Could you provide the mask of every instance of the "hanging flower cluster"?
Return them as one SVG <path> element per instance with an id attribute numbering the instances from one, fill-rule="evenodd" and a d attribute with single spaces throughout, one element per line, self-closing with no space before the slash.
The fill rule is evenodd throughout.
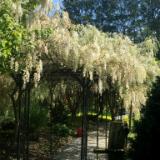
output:
<path id="1" fill-rule="evenodd" d="M 40 80 L 40 78 L 42 71 L 43 66 L 42 61 L 40 57 L 41 53 L 41 51 L 38 44 L 39 44 L 39 41 L 32 35 L 31 37 L 29 33 L 27 33 L 23 35 L 23 39 L 24 38 L 20 48 L 19 51 L 21 53 L 19 56 L 15 57 L 11 56 L 10 61 L 10 72 L 14 73 L 12 74 L 17 74 L 21 75 L 23 83 L 23 88 L 25 88 L 27 83 L 31 82 L 32 83 L 36 86 Z"/>

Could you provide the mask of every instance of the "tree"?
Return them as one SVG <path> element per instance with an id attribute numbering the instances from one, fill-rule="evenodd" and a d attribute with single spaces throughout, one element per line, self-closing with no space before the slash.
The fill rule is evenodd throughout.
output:
<path id="1" fill-rule="evenodd" d="M 144 0 L 143 5 L 143 9 L 144 9 L 142 14 L 146 19 L 147 24 L 145 25 L 147 25 L 149 30 L 148 32 L 149 32 L 156 36 L 158 40 L 159 39 L 160 41 L 160 14 L 159 9 L 160 11 L 160 5 L 159 0 Z"/>
<path id="2" fill-rule="evenodd" d="M 28 29 L 26 25 L 27 21 L 26 17 L 28 16 L 30 19 L 34 20 L 35 16 L 33 14 L 39 15 L 42 10 L 45 15 L 50 5 L 51 0 L 33 2 L 31 6 L 30 6 L 28 1 L 23 1 L 23 3 L 20 1 L 5 0 L 0 2 L 0 15 L 1 13 L 0 22 L 0 74 L 4 74 L 4 73 L 8 75 L 12 78 L 14 82 L 12 86 L 13 86 L 9 94 L 12 101 L 15 116 L 15 120 L 17 123 L 17 117 L 18 111 L 17 111 L 19 104 L 21 98 L 28 83 L 36 84 L 40 80 L 40 76 L 42 69 L 42 62 L 39 57 L 41 51 L 38 44 L 39 43 L 38 38 L 40 37 L 34 37 L 35 33 L 35 30 Z M 36 6 L 40 5 L 41 3 L 41 8 L 37 12 L 33 12 Z"/>
<path id="3" fill-rule="evenodd" d="M 120 14 L 118 9 L 123 6 L 122 5 L 123 1 L 119 0 L 118 1 L 108 0 L 90 0 L 86 1 L 82 0 L 78 1 L 66 0 L 64 0 L 64 7 L 67 12 L 69 12 L 70 17 L 73 22 L 83 24 L 90 24 L 94 25 L 100 29 L 104 30 L 102 31 L 114 32 L 120 30 L 120 28 L 119 24 L 114 20 L 116 20 L 116 16 L 119 17 L 119 20 L 123 19 L 125 17 L 121 17 L 119 16 Z M 122 11 L 124 11 L 123 8 Z"/>
<path id="4" fill-rule="evenodd" d="M 156 35 L 154 36 L 160 37 L 159 32 L 159 18 L 160 15 L 159 12 L 160 5 L 159 0 L 104 0 L 86 0 L 88 1 L 82 0 L 77 1 L 71 0 L 64 0 L 63 2 L 64 6 L 64 10 L 68 12 L 71 19 L 74 23 L 87 24 L 91 24 L 96 26 L 97 28 L 101 29 L 106 32 L 118 32 L 129 35 L 135 42 L 139 42 L 144 40 L 147 36 L 152 35 Z"/>
<path id="5" fill-rule="evenodd" d="M 20 56 L 19 53 L 20 48 L 22 44 L 23 39 L 25 30 L 24 29 L 14 18 L 12 10 L 10 6 L 11 1 L 1 1 L 0 4 L 0 15 L 1 13 L 0 22 L 0 40 L 1 38 L 0 45 L 0 72 L 4 72 L 9 70 L 10 66 L 9 61 L 11 57 L 15 57 L 15 58 Z"/>
<path id="6" fill-rule="evenodd" d="M 158 77 L 156 82 L 153 86 L 153 87 L 146 104 L 143 108 L 141 115 L 141 118 L 139 122 L 137 122 L 136 131 L 137 137 L 136 135 L 136 140 L 134 146 L 134 150 L 135 150 L 133 155 L 135 160 L 141 159 L 142 160 L 152 160 L 154 156 L 155 157 L 159 156 L 159 151 L 157 146 L 159 145 L 160 141 L 160 136 L 159 138 L 160 130 L 160 123 L 159 125 L 160 117 L 160 98 L 159 100 L 160 94 L 160 88 L 159 86 L 160 82 L 160 78 Z"/>

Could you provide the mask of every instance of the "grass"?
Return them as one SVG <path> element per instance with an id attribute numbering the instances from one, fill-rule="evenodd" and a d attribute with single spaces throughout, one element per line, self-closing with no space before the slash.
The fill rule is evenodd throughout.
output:
<path id="1" fill-rule="evenodd" d="M 99 115 L 98 117 L 99 119 L 111 121 L 112 119 L 111 115 L 109 113 L 108 115 L 102 114 L 104 115 Z M 123 115 L 122 117 L 122 121 L 125 122 L 127 122 L 128 124 L 129 120 L 129 116 L 127 115 Z M 76 117 L 81 117 L 82 116 L 82 112 L 80 112 L 76 114 Z M 88 112 L 88 115 L 93 115 L 93 116 L 97 114 L 98 113 L 92 112 Z M 70 116 L 71 116 L 71 114 L 67 115 Z"/>
<path id="2" fill-rule="evenodd" d="M 102 120 L 106 120 L 111 121 L 112 120 L 111 115 L 106 115 L 108 116 L 104 115 L 99 115 L 98 118 Z M 97 114 L 98 113 L 92 112 L 88 112 L 88 115 L 96 116 Z M 82 112 L 80 112 L 76 114 L 76 117 L 82 117 Z M 68 114 L 68 117 L 72 116 L 70 115 L 72 114 Z"/>

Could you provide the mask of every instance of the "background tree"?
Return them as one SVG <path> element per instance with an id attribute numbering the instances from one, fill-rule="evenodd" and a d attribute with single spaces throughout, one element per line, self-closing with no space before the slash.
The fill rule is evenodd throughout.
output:
<path id="1" fill-rule="evenodd" d="M 81 0 L 77 1 L 71 0 L 63 0 L 64 10 L 68 12 L 71 19 L 74 23 L 86 24 L 90 24 L 94 25 L 98 28 L 106 32 L 121 32 L 121 33 L 129 35 L 134 41 L 138 42 L 143 40 L 149 35 L 156 35 L 158 39 L 159 37 L 159 28 L 160 11 L 159 13 L 160 5 L 159 0 L 86 0 Z"/>

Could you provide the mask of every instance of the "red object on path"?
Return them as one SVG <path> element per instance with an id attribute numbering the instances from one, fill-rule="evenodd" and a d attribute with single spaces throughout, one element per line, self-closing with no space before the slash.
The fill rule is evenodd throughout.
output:
<path id="1" fill-rule="evenodd" d="M 83 129 L 81 128 L 77 128 L 77 132 L 76 130 L 77 134 L 77 137 L 82 137 L 83 133 Z"/>

